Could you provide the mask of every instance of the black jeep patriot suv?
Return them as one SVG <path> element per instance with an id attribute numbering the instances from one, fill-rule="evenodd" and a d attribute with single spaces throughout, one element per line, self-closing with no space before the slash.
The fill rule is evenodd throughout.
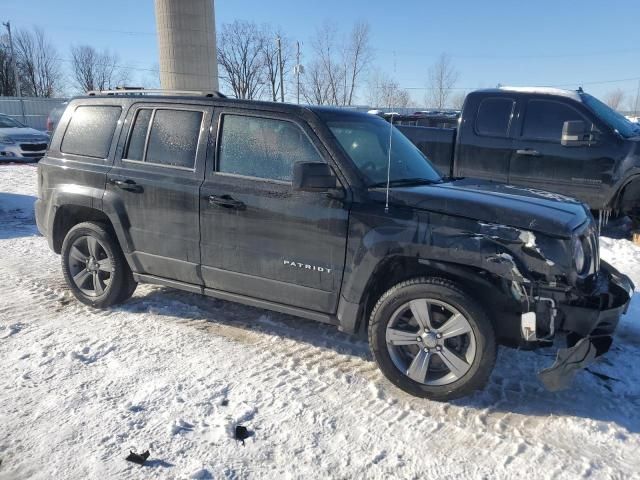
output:
<path id="1" fill-rule="evenodd" d="M 218 94 L 164 92 L 104 93 L 71 99 L 55 131 L 47 154 L 38 166 L 39 196 L 36 206 L 38 227 L 55 253 L 61 253 L 64 276 L 78 301 L 101 309 L 129 299 L 139 282 L 148 282 L 269 309 L 336 325 L 346 333 L 367 332 L 371 349 L 380 369 L 390 381 L 411 394 L 442 400 L 463 396 L 485 385 L 495 362 L 497 344 L 525 347 L 549 346 L 558 337 L 567 340 L 554 365 L 539 374 L 548 389 L 563 388 L 577 371 L 608 350 L 620 316 L 625 312 L 633 287 L 629 279 L 598 258 L 598 234 L 591 214 L 581 203 L 541 191 L 466 179 L 443 181 L 423 154 L 393 126 L 378 117 L 345 110 L 227 99 Z"/>

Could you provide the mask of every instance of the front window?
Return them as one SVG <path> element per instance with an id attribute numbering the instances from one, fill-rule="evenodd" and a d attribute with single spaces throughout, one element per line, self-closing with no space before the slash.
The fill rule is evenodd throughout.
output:
<path id="1" fill-rule="evenodd" d="M 0 128 L 23 128 L 26 126 L 8 116 L 0 116 Z"/>
<path id="2" fill-rule="evenodd" d="M 423 153 L 397 129 L 379 117 L 371 116 L 324 112 L 320 115 L 327 121 L 327 125 L 344 151 L 363 175 L 370 187 L 385 186 L 388 172 L 390 185 L 413 182 L 420 183 L 436 183 L 441 181 L 440 176 Z M 389 164 L 389 149 L 391 145 L 391 155 Z"/>
<path id="3" fill-rule="evenodd" d="M 565 122 L 581 120 L 590 127 L 590 123 L 586 121 L 582 115 L 572 107 L 563 103 L 552 100 L 539 100 L 535 99 L 528 102 L 522 131 L 522 137 L 530 139 L 549 141 L 559 143 L 561 142 L 563 127 Z"/>
<path id="4" fill-rule="evenodd" d="M 611 128 L 615 130 L 621 135 L 626 138 L 640 136 L 640 125 L 635 124 L 619 113 L 611 108 L 607 105 L 591 95 L 582 93 L 581 97 L 585 105 Z"/>

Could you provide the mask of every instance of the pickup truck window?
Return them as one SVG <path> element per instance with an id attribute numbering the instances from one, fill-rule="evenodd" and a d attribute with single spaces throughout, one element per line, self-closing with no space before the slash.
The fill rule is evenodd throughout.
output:
<path id="1" fill-rule="evenodd" d="M 117 122 L 121 114 L 121 106 L 103 106 L 80 106 L 74 111 L 63 138 L 61 146 L 61 152 L 71 154 L 103 159 L 107 157 Z"/>
<path id="2" fill-rule="evenodd" d="M 477 134 L 481 136 L 498 137 L 508 137 L 512 117 L 515 104 L 514 100 L 506 98 L 486 98 L 481 101 L 476 119 L 475 128 Z"/>
<path id="3" fill-rule="evenodd" d="M 559 143 L 561 139 L 563 126 L 566 121 L 582 120 L 588 125 L 591 123 L 586 119 L 574 108 L 566 104 L 551 100 L 529 100 L 526 107 L 524 122 L 522 132 L 522 137 L 532 139 L 551 141 Z"/>
<path id="4" fill-rule="evenodd" d="M 218 172 L 271 180 L 290 182 L 294 162 L 323 162 L 323 160 L 309 139 L 299 126 L 289 121 L 263 117 L 226 114 L 222 116 L 221 136 L 218 157 Z"/>
<path id="5" fill-rule="evenodd" d="M 388 158 L 390 134 L 391 127 L 391 159 L 389 177 L 391 183 L 407 179 L 419 179 L 431 182 L 438 182 L 442 180 L 439 175 L 419 149 L 398 130 L 385 121 L 375 116 L 366 117 L 358 116 L 348 120 L 327 120 L 327 125 L 344 151 L 367 180 L 369 186 L 380 184 L 387 181 Z"/>

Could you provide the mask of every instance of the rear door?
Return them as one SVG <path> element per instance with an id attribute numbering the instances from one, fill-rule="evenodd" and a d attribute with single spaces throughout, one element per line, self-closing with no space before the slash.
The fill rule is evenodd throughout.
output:
<path id="1" fill-rule="evenodd" d="M 476 115 L 470 118 L 463 118 L 458 137 L 455 154 L 454 171 L 456 176 L 480 178 L 502 182 L 508 182 L 509 170 L 513 146 L 512 131 L 513 120 L 516 110 L 516 98 L 501 96 L 497 97 L 479 97 L 476 105 L 469 103 L 465 104 L 465 110 L 475 111 Z"/>
<path id="2" fill-rule="evenodd" d="M 201 284 L 199 269 L 200 258 L 199 189 L 203 181 L 207 135 L 211 119 L 212 108 L 207 106 L 141 103 L 133 106 L 129 111 L 119 146 L 119 154 L 108 176 L 105 204 L 111 207 L 111 216 L 121 223 L 125 238 L 123 244 L 127 247 L 138 272 L 194 284 Z"/>
<path id="3" fill-rule="evenodd" d="M 593 120 L 588 112 L 575 102 L 569 99 L 559 98 L 544 98 L 533 96 L 526 100 L 522 117 L 515 140 L 513 156 L 509 174 L 509 183 L 528 186 L 572 196 L 593 206 L 604 204 L 606 201 L 602 184 L 611 184 L 615 161 L 610 156 L 611 152 L 604 137 L 590 145 L 566 147 L 561 144 L 562 129 L 565 121 L 580 120 L 584 122 L 588 130 L 595 129 Z"/>
<path id="4" fill-rule="evenodd" d="M 206 287 L 326 313 L 336 310 L 344 263 L 348 222 L 348 211 L 342 201 L 331 198 L 326 193 L 293 191 L 291 183 L 293 164 L 298 161 L 323 162 L 329 155 L 313 132 L 306 124 L 293 121 L 290 116 L 275 113 L 263 114 L 226 107 L 215 114 L 218 119 L 217 145 L 211 150 L 215 152 L 215 160 L 207 170 L 201 193 L 202 276 Z"/>

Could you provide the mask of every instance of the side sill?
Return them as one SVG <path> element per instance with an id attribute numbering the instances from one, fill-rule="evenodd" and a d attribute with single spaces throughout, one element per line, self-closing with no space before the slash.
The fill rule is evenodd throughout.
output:
<path id="1" fill-rule="evenodd" d="M 155 276 L 146 274 L 133 273 L 134 280 L 141 283 L 148 283 L 160 285 L 169 287 L 185 291 L 192 293 L 203 294 L 203 287 L 187 283 Z"/>
<path id="2" fill-rule="evenodd" d="M 220 299 L 239 303 L 258 308 L 261 308 L 316 321 L 337 326 L 339 323 L 336 317 L 333 315 L 323 313 L 268 301 L 213 289 L 205 288 L 204 295 Z"/>
<path id="3" fill-rule="evenodd" d="M 323 313 L 277 303 L 213 289 L 208 288 L 204 288 L 200 286 L 145 274 L 132 273 L 136 282 L 156 284 L 193 293 L 202 294 L 211 297 L 242 304 L 258 308 L 275 311 L 286 314 L 337 326 L 339 325 L 337 318 L 333 315 Z"/>

